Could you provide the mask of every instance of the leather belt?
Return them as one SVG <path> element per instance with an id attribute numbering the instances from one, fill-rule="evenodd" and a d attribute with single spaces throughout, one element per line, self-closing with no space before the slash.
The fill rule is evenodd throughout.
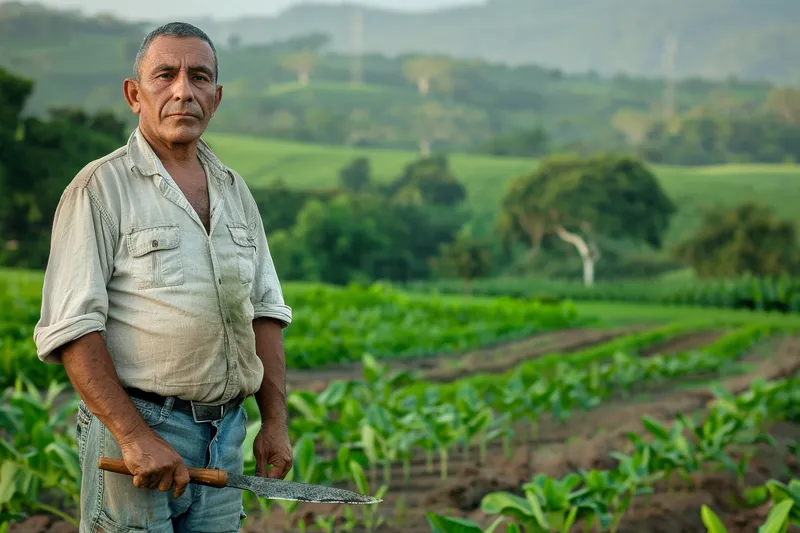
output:
<path id="1" fill-rule="evenodd" d="M 201 403 L 189 400 L 185 400 L 178 398 L 174 398 L 173 410 L 176 410 L 192 414 L 193 418 L 196 423 L 208 423 L 222 419 L 230 412 L 237 408 L 243 402 L 242 398 L 233 399 L 226 403 L 214 405 Z M 156 393 L 145 391 L 135 388 L 125 388 L 126 392 L 131 396 L 160 406 L 164 405 L 166 398 Z"/>

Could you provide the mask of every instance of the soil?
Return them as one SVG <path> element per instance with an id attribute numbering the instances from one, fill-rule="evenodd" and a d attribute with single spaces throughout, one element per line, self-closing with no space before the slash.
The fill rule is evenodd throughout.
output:
<path id="1" fill-rule="evenodd" d="M 627 451 L 626 432 L 642 432 L 640 419 L 645 414 L 668 423 L 678 414 L 702 411 L 712 396 L 707 385 L 681 380 L 642 388 L 629 397 L 609 400 L 588 413 L 577 413 L 563 424 L 546 418 L 540 421 L 536 439 L 519 438 L 513 445 L 513 455 L 507 459 L 499 442 L 490 444 L 486 464 L 479 464 L 474 449 L 466 457 L 455 451 L 450 458 L 447 479 L 441 479 L 438 459 L 433 460 L 433 471 L 428 471 L 424 455 L 414 457 L 410 482 L 404 485 L 401 465 L 393 465 L 391 472 L 392 485 L 379 506 L 354 508 L 357 517 L 363 511 L 375 510 L 388 522 L 373 530 L 390 533 L 429 533 L 431 529 L 423 515 L 426 510 L 449 516 L 470 518 L 485 528 L 492 520 L 479 510 L 481 499 L 489 492 L 504 490 L 519 493 L 519 487 L 539 473 L 558 477 L 579 469 L 606 469 L 615 467 L 610 451 Z M 768 505 L 751 508 L 744 507 L 735 477 L 726 472 L 696 476 L 691 487 L 676 483 L 671 491 L 660 485 L 655 496 L 637 498 L 622 522 L 619 533 L 707 533 L 700 517 L 700 506 L 707 504 L 716 512 L 731 533 L 756 533 L 769 511 Z M 746 390 L 755 378 L 778 379 L 800 372 L 800 337 L 776 337 L 757 346 L 742 361 L 750 366 L 748 373 L 723 377 L 709 376 L 733 393 Z M 498 367 L 538 355 L 603 342 L 603 338 L 624 334 L 626 330 L 607 331 L 576 330 L 545 335 L 517 343 L 503 350 L 497 348 L 478 351 L 473 364 L 482 368 Z M 800 470 L 786 445 L 800 439 L 800 424 L 774 424 L 769 431 L 779 444 L 774 448 L 761 447 L 751 463 L 745 482 L 751 487 L 773 477 L 783 480 L 800 476 Z M 252 510 L 245 522 L 242 533 L 273 533 L 299 530 L 284 528 L 283 510 L 275 504 L 268 518 Z M 714 341 L 721 332 L 698 332 L 643 350 L 641 355 L 689 350 Z M 11 526 L 10 533 L 69 533 L 77 530 L 62 522 L 42 517 Z M 322 531 L 310 525 L 316 517 L 338 516 L 342 524 L 343 506 L 301 503 L 296 517 L 310 524 L 306 531 Z M 296 381 L 296 385 L 304 388 L 333 379 L 351 378 L 360 370 L 355 366 L 343 369 L 305 374 L 305 381 Z M 444 375 L 445 357 L 427 370 L 428 375 Z M 463 369 L 450 368 L 455 377 Z M 528 435 L 526 428 L 520 427 L 520 435 Z"/>
<path id="2" fill-rule="evenodd" d="M 640 355 L 645 356 L 649 356 L 661 354 L 670 354 L 695 350 L 699 349 L 714 342 L 726 333 L 724 331 L 713 330 L 705 331 L 693 332 L 677 336 L 652 345 L 640 350 Z"/>
<path id="3" fill-rule="evenodd" d="M 689 413 L 702 410 L 713 397 L 706 384 L 675 389 L 674 384 L 664 384 L 647 389 L 647 401 L 621 398 L 609 401 L 587 414 L 579 414 L 563 424 L 550 420 L 541 420 L 537 439 L 530 441 L 518 440 L 514 445 L 514 455 L 509 461 L 504 457 L 500 442 L 490 446 L 486 464 L 478 466 L 474 452 L 466 459 L 456 452 L 449 460 L 448 479 L 441 480 L 438 460 L 434 460 L 433 471 L 427 471 L 424 455 L 413 460 L 410 482 L 403 486 L 401 465 L 393 465 L 392 480 L 396 480 L 379 507 L 379 514 L 390 521 L 376 530 L 391 533 L 430 533 L 424 512 L 430 510 L 448 516 L 470 518 L 485 528 L 493 521 L 479 510 L 481 499 L 489 492 L 504 490 L 519 493 L 519 487 L 539 473 L 557 477 L 581 469 L 611 469 L 616 463 L 608 454 L 612 451 L 627 451 L 626 432 L 644 432 L 639 419 L 645 414 L 669 424 L 678 413 Z M 756 533 L 769 511 L 769 504 L 746 509 L 735 477 L 726 473 L 712 473 L 695 476 L 691 487 L 675 482 L 672 491 L 661 485 L 650 499 L 638 496 L 622 522 L 618 533 L 707 533 L 699 515 L 701 507 L 705 503 L 715 511 L 731 533 Z M 722 379 L 718 382 L 733 394 L 746 390 L 755 378 L 782 379 L 800 372 L 800 336 L 771 340 L 759 346 L 743 360 L 755 366 L 751 372 Z M 795 458 L 789 454 L 787 444 L 800 439 L 800 424 L 782 423 L 771 425 L 769 432 L 779 444 L 774 448 L 762 446 L 751 463 L 746 479 L 747 487 L 761 484 L 771 478 L 786 480 L 800 475 Z M 284 532 L 282 510 L 275 505 L 268 521 L 254 514 L 249 517 L 244 526 L 244 533 Z M 297 516 L 312 524 L 315 516 L 342 515 L 341 507 L 319 504 L 302 504 Z M 527 460 L 529 452 L 533 454 L 532 464 Z"/>
<path id="4" fill-rule="evenodd" d="M 654 327 L 650 325 L 634 325 L 611 329 L 588 329 L 578 328 L 562 330 L 537 335 L 521 340 L 458 354 L 441 354 L 413 359 L 387 359 L 381 363 L 386 364 L 394 371 L 417 371 L 420 379 L 435 382 L 448 382 L 476 373 L 499 374 L 511 369 L 523 361 L 534 359 L 545 354 L 563 352 L 570 352 L 601 344 L 620 336 L 641 332 Z M 361 377 L 362 371 L 360 363 L 353 363 L 308 370 L 291 370 L 287 376 L 287 389 L 321 391 L 332 381 L 356 379 Z"/>

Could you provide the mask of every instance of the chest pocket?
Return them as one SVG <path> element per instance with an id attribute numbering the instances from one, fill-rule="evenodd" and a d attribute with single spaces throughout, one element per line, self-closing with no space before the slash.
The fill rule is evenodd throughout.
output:
<path id="1" fill-rule="evenodd" d="M 180 233 L 178 225 L 170 226 L 161 225 L 132 231 L 128 236 L 128 248 L 132 262 L 131 271 L 135 284 L 138 289 L 158 288 L 183 285 L 184 281 L 184 267 L 180 247 Z"/>
<path id="2" fill-rule="evenodd" d="M 255 272 L 256 250 L 255 239 L 248 234 L 247 228 L 236 225 L 228 225 L 233 240 L 238 266 L 239 279 L 241 283 L 247 284 L 253 281 Z"/>

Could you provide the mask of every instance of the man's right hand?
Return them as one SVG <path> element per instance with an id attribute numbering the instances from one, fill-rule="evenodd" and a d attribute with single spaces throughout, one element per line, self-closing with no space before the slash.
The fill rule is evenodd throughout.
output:
<path id="1" fill-rule="evenodd" d="M 140 488 L 157 489 L 163 492 L 169 491 L 174 484 L 175 488 L 173 494 L 174 498 L 178 498 L 183 494 L 189 483 L 190 479 L 187 469 L 180 455 L 164 440 L 150 428 L 146 428 L 130 438 L 119 442 L 122 453 L 122 458 L 130 472 L 134 475 L 133 484 Z"/>
<path id="2" fill-rule="evenodd" d="M 134 477 L 133 482 L 136 487 L 168 491 L 175 484 L 174 497 L 178 499 L 183 493 L 191 479 L 180 455 L 150 427 L 144 421 L 120 383 L 113 363 L 101 335 L 97 332 L 91 332 L 64 346 L 61 350 L 61 360 L 74 387 L 89 409 L 108 429 L 120 445 L 123 461 Z"/>

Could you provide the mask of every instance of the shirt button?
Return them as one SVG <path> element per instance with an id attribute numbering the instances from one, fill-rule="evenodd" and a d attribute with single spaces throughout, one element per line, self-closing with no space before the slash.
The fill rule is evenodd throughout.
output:
<path id="1" fill-rule="evenodd" d="M 221 278 L 218 278 L 218 284 L 222 285 L 221 284 Z"/>
<path id="2" fill-rule="evenodd" d="M 226 323 L 230 324 L 231 323 L 231 319 L 229 318 L 227 318 L 226 321 Z"/>
<path id="3" fill-rule="evenodd" d="M 152 243 L 151 242 L 153 248 L 157 248 L 158 246 L 158 240 L 153 240 Z"/>

